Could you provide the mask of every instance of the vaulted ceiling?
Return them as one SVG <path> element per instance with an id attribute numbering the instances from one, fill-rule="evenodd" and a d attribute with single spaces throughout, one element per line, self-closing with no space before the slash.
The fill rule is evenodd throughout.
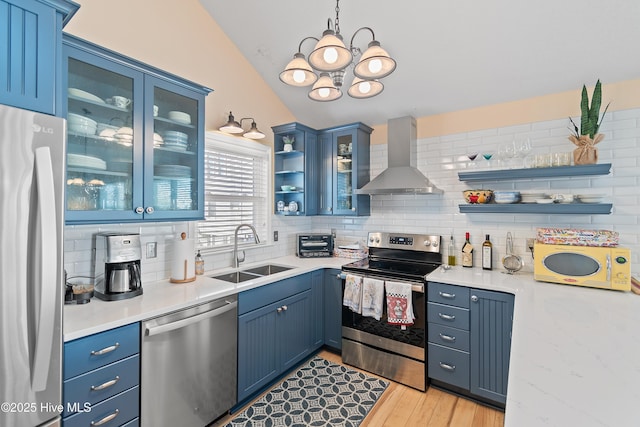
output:
<path id="1" fill-rule="evenodd" d="M 394 2 L 378 0 L 343 0 L 340 4 L 340 27 L 347 46 L 355 30 L 365 25 L 372 28 L 378 41 L 398 63 L 396 72 L 383 79 L 385 90 L 376 97 L 362 100 L 352 99 L 346 93 L 337 101 L 322 103 L 310 100 L 307 95 L 310 88 L 296 88 L 285 85 L 277 78 L 297 50 L 299 42 L 306 36 L 320 37 L 329 19 L 335 19 L 335 1 L 329 0 L 234 0 L 200 0 L 209 13 L 301 123 L 318 128 L 359 121 L 374 125 L 386 122 L 388 118 L 410 115 L 419 117 L 578 89 L 584 84 L 591 87 L 599 78 L 604 84 L 640 78 L 640 0 L 528 0 L 458 0 L 454 1 L 404 0 Z M 364 50 L 370 40 L 368 32 L 360 32 L 353 43 Z M 301 50 L 307 58 L 315 43 L 306 41 Z M 345 78 L 345 85 L 351 82 L 353 76 L 350 70 Z"/>

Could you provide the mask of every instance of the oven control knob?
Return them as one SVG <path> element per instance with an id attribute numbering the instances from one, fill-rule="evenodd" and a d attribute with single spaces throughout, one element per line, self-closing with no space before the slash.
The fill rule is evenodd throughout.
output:
<path id="1" fill-rule="evenodd" d="M 425 240 L 424 243 L 424 245 L 428 247 L 429 246 L 431 245 L 431 241 L 429 240 Z"/>

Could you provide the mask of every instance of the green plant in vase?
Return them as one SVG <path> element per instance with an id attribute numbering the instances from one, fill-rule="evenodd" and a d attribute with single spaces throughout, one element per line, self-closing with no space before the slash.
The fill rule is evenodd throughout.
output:
<path id="1" fill-rule="evenodd" d="M 293 136 L 285 136 L 282 138 L 284 144 L 283 149 L 285 152 L 289 152 L 293 150 L 293 144 L 295 140 L 295 137 Z"/>
<path id="2" fill-rule="evenodd" d="M 591 104 L 589 106 L 589 99 L 587 90 L 585 85 L 583 85 L 580 107 L 581 107 L 581 112 L 580 129 L 570 116 L 569 120 L 573 126 L 572 134 L 569 138 L 577 147 L 573 151 L 574 164 L 595 164 L 598 159 L 598 153 L 595 145 L 604 140 L 604 135 L 598 133 L 601 124 L 608 109 L 609 105 L 608 103 L 601 117 L 600 112 L 602 97 L 602 90 L 600 81 L 598 79 L 592 94 Z"/>

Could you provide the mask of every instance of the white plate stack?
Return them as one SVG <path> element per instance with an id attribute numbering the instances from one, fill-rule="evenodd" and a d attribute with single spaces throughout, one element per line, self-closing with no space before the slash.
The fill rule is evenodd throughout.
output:
<path id="1" fill-rule="evenodd" d="M 70 132 L 82 135 L 95 135 L 97 131 L 97 122 L 87 117 L 77 114 L 69 112 L 67 119 L 68 123 L 68 127 Z"/>
<path id="2" fill-rule="evenodd" d="M 106 170 L 107 166 L 105 161 L 96 157 L 68 153 L 67 158 L 67 165 L 70 167 L 75 167 L 95 169 L 102 170 Z"/>
<path id="3" fill-rule="evenodd" d="M 133 129 L 130 127 L 120 127 L 115 134 L 114 137 L 117 143 L 126 146 L 131 146 L 133 143 Z"/>
<path id="4" fill-rule="evenodd" d="M 546 198 L 546 194 L 545 193 L 537 192 L 521 192 L 521 202 L 524 203 L 536 203 L 536 201 L 542 199 Z"/>
<path id="5" fill-rule="evenodd" d="M 186 151 L 188 147 L 188 135 L 182 132 L 176 131 L 164 131 L 164 136 L 163 147 L 170 148 L 176 150 L 182 151 Z"/>
<path id="6" fill-rule="evenodd" d="M 156 165 L 154 171 L 156 176 L 160 176 L 176 178 L 187 178 L 191 177 L 191 168 L 187 166 L 177 165 Z"/>

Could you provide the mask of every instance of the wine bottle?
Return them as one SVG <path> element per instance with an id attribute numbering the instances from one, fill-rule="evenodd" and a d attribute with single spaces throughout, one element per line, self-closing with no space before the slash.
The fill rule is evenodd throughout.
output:
<path id="1" fill-rule="evenodd" d="M 490 241 L 490 237 L 487 233 L 485 240 L 482 246 L 482 268 L 485 270 L 492 270 L 492 244 Z"/>
<path id="2" fill-rule="evenodd" d="M 473 247 L 470 242 L 470 236 L 469 232 L 465 232 L 465 241 L 462 248 L 462 266 L 470 268 L 473 267 Z"/>
<path id="3" fill-rule="evenodd" d="M 451 234 L 450 239 L 450 241 L 448 247 L 448 265 L 451 266 L 455 266 L 456 264 L 456 258 L 454 244 L 453 237 Z"/>

